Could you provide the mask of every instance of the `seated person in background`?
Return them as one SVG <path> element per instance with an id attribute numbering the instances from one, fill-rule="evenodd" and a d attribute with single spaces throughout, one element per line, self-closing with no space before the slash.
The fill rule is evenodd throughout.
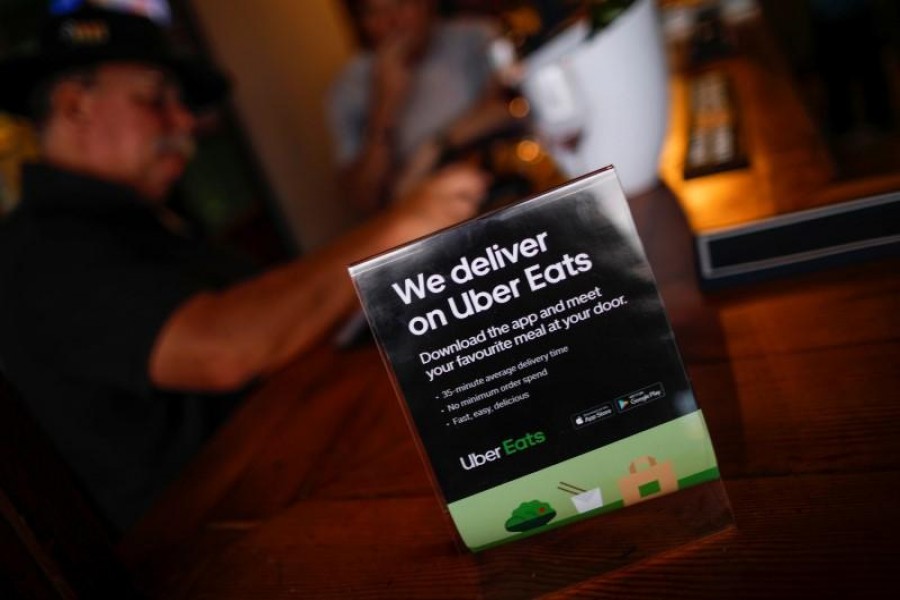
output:
<path id="1" fill-rule="evenodd" d="M 501 86 L 493 79 L 489 47 L 497 33 L 487 21 L 469 20 L 444 21 L 437 18 L 434 0 L 344 0 L 364 48 L 344 69 L 333 85 L 327 106 L 341 179 L 348 197 L 363 211 L 370 212 L 382 207 L 411 186 L 434 167 L 446 150 L 459 147 L 513 124 Z"/>
<path id="2" fill-rule="evenodd" d="M 320 251 L 259 275 L 237 267 L 208 247 L 170 227 L 164 200 L 192 154 L 195 114 L 186 107 L 209 106 L 225 95 L 227 82 L 212 66 L 178 57 L 166 48 L 163 32 L 149 20 L 129 14 L 89 8 L 48 20 L 40 54 L 13 58 L 0 63 L 0 110 L 32 116 L 37 123 L 42 162 L 25 167 L 22 202 L 0 225 L 0 366 L 108 519 L 121 530 L 131 526 L 227 413 L 224 393 L 236 391 L 274 371 L 308 348 L 357 305 L 346 264 L 472 216 L 486 186 L 482 172 L 460 167 L 439 173 L 369 222 Z"/>

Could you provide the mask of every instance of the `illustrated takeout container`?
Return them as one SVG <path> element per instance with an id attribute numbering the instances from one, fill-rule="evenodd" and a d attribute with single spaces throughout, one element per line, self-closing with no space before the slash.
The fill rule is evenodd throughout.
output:
<path id="1" fill-rule="evenodd" d="M 580 514 L 599 508 L 603 506 L 603 500 L 600 488 L 594 488 L 571 497 L 571 500 L 576 510 Z"/>

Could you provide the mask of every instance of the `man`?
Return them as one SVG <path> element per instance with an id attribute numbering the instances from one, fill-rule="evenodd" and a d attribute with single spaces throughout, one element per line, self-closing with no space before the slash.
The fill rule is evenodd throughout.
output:
<path id="1" fill-rule="evenodd" d="M 173 55 L 156 25 L 135 15 L 88 8 L 48 20 L 40 54 L 10 59 L 0 65 L 0 110 L 31 114 L 37 122 L 43 160 L 24 171 L 22 203 L 0 227 L 0 365 L 111 521 L 122 530 L 138 517 L 223 417 L 226 400 L 209 395 L 234 391 L 274 371 L 313 344 L 356 304 L 346 264 L 472 216 L 485 184 L 480 173 L 459 168 L 432 179 L 391 209 L 323 250 L 255 277 L 169 227 L 163 200 L 190 158 L 195 117 L 181 99 L 200 107 L 221 99 L 226 90 L 225 80 L 214 68 Z"/>
<path id="2" fill-rule="evenodd" d="M 497 34 L 490 22 L 479 20 L 441 20 L 437 18 L 434 0 L 344 0 L 364 50 L 353 58 L 334 82 L 329 98 L 328 109 L 341 177 L 350 198 L 363 210 L 370 212 L 388 204 L 396 193 L 401 194 L 435 166 L 445 151 L 458 148 L 517 123 L 510 115 L 502 88 L 493 76 L 490 47 Z"/>

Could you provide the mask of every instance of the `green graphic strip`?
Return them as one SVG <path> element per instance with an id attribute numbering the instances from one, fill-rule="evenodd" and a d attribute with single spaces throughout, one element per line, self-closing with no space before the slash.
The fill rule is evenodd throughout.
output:
<path id="1" fill-rule="evenodd" d="M 632 496 L 645 501 L 672 491 L 672 485 L 680 489 L 719 478 L 715 455 L 701 410 L 689 414 L 603 447 L 449 504 L 448 508 L 466 545 L 476 551 L 578 520 L 620 508 L 632 501 L 623 497 L 622 488 L 634 491 Z M 524 533 L 505 529 L 505 525 L 512 515 L 522 504 L 536 501 L 549 504 L 556 513 L 552 521 Z"/>

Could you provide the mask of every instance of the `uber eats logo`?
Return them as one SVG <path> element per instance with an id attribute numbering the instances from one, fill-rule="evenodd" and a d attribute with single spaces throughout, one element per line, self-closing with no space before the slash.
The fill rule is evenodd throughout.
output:
<path id="1" fill-rule="evenodd" d="M 527 433 L 523 436 L 518 438 L 510 438 L 503 441 L 500 446 L 488 450 L 482 453 L 472 452 L 465 457 L 458 457 L 463 468 L 468 471 L 481 466 L 489 462 L 492 462 L 513 454 L 524 451 L 541 444 L 546 441 L 546 437 L 543 432 L 539 431 L 534 433 Z"/>

